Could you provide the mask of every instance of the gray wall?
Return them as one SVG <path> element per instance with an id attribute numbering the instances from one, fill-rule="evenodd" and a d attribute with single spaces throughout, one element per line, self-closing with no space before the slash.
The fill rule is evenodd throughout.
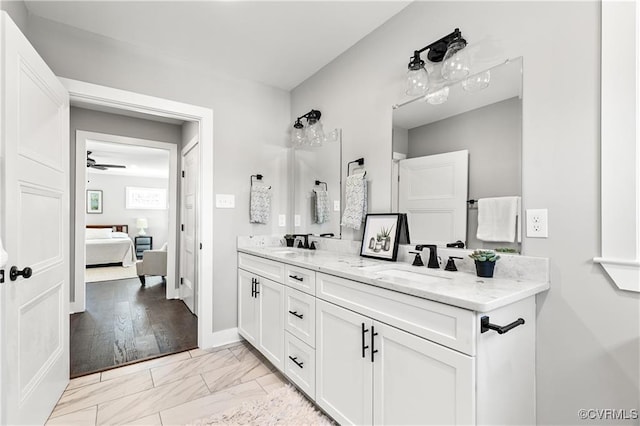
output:
<path id="1" fill-rule="evenodd" d="M 26 33 L 27 26 L 28 20 L 28 12 L 23 1 L 10 0 L 0 0 L 0 10 L 6 11 L 11 18 L 22 32 Z"/>
<path id="2" fill-rule="evenodd" d="M 65 77 L 205 107 L 213 109 L 214 129 L 214 159 L 204 159 L 205 167 L 213 168 L 215 193 L 236 194 L 236 209 L 214 209 L 213 225 L 214 241 L 202 241 L 214 245 L 213 259 L 203 259 L 203 266 L 213 268 L 213 300 L 202 302 L 212 304 L 214 332 L 237 327 L 237 273 L 236 236 L 243 235 L 285 234 L 284 228 L 278 227 L 277 214 L 287 214 L 288 185 L 287 178 L 287 133 L 290 123 L 290 97 L 288 92 L 258 83 L 225 76 L 192 66 L 184 61 L 33 16 L 29 16 L 27 36 L 36 49 L 57 75 Z M 249 224 L 249 176 L 256 173 L 264 174 L 264 182 L 272 186 L 272 219 L 268 225 Z"/>
<path id="3" fill-rule="evenodd" d="M 168 230 L 168 209 L 160 210 L 144 210 L 126 209 L 126 201 L 125 192 L 127 186 L 150 188 L 164 188 L 168 190 L 169 179 L 92 173 L 88 173 L 87 189 L 103 190 L 103 214 L 86 214 L 86 225 L 125 224 L 129 225 L 129 236 L 133 239 L 138 233 L 135 220 L 140 217 L 146 217 L 149 225 L 146 229 L 147 235 L 153 236 L 153 248 L 158 249 L 167 241 Z"/>
<path id="4" fill-rule="evenodd" d="M 404 100 L 404 83 L 407 59 L 413 51 L 459 27 L 471 46 L 476 45 L 474 60 L 485 68 L 509 58 L 523 56 L 523 193 L 525 208 L 547 208 L 549 212 L 549 239 L 524 239 L 525 254 L 550 258 L 551 289 L 537 298 L 537 419 L 539 424 L 579 424 L 579 408 L 637 408 L 640 385 L 640 294 L 620 291 L 592 259 L 600 254 L 600 2 L 473 2 L 415 2 L 295 89 L 292 94 L 292 111 L 301 111 L 314 106 L 336 121 L 332 126 L 343 128 L 344 162 L 363 156 L 372 182 L 370 212 L 382 212 L 390 210 L 391 154 L 391 106 Z"/>
<path id="5" fill-rule="evenodd" d="M 467 149 L 469 153 L 469 166 L 468 193 L 469 199 L 521 195 L 521 174 L 522 104 L 519 98 L 515 97 L 494 104 L 409 130 L 408 135 L 408 158 L 412 158 Z M 496 243 L 487 243 L 477 240 L 477 207 L 468 208 L 467 225 L 467 246 L 473 248 L 490 248 L 512 246 L 517 249 L 518 244 Z"/>

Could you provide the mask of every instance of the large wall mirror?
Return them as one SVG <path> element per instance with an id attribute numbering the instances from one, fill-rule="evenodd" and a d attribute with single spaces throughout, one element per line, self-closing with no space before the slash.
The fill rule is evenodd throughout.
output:
<path id="1" fill-rule="evenodd" d="M 442 245 L 460 240 L 469 248 L 503 248 L 521 252 L 521 202 L 519 202 L 511 241 L 495 240 L 504 238 L 499 225 L 494 233 L 486 233 L 486 224 L 478 236 L 478 199 L 503 197 L 521 197 L 522 129 L 522 58 L 516 58 L 485 71 L 483 77 L 490 82 L 486 88 L 471 87 L 458 82 L 448 86 L 448 97 L 444 103 L 430 102 L 423 97 L 395 106 L 393 112 L 393 165 L 392 206 L 394 211 L 407 213 L 412 244 L 431 243 Z M 486 218 L 487 201 L 483 201 L 482 221 Z M 510 202 L 522 200 L 511 198 Z"/>
<path id="2" fill-rule="evenodd" d="M 341 209 L 341 131 L 336 131 L 337 139 L 325 141 L 321 146 L 292 148 L 293 164 L 293 212 L 294 224 L 293 231 L 297 234 L 312 234 L 319 236 L 337 238 L 341 237 L 340 219 Z"/>

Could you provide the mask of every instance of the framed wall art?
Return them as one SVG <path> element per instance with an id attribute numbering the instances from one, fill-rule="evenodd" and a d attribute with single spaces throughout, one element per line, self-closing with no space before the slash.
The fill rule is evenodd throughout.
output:
<path id="1" fill-rule="evenodd" d="M 89 214 L 103 214 L 103 194 L 102 190 L 87 190 L 86 205 L 86 212 Z"/>
<path id="2" fill-rule="evenodd" d="M 395 213 L 384 213 L 382 214 L 367 214 L 365 221 L 364 232 L 360 255 L 364 257 L 374 258 L 384 260 L 395 261 L 397 256 L 401 226 L 401 214 Z"/>

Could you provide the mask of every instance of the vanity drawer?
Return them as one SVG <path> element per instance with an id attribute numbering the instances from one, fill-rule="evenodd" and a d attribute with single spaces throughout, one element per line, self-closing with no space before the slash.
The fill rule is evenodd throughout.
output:
<path id="1" fill-rule="evenodd" d="M 322 273 L 317 273 L 317 297 L 409 332 L 432 341 L 473 356 L 476 352 L 476 324 L 473 311 L 468 310 L 404 294 Z"/>
<path id="2" fill-rule="evenodd" d="M 243 253 L 238 253 L 238 268 L 240 268 L 280 283 L 284 283 L 284 264 L 256 256 Z"/>
<path id="3" fill-rule="evenodd" d="M 290 265 L 285 265 L 285 284 L 292 287 L 309 294 L 315 295 L 316 281 L 316 272 L 311 270 Z"/>
<path id="4" fill-rule="evenodd" d="M 294 336 L 285 331 L 285 342 L 284 371 L 285 375 L 311 398 L 315 400 L 315 350 Z"/>
<path id="5" fill-rule="evenodd" d="M 289 287 L 285 287 L 285 330 L 286 330 L 310 346 L 315 348 L 315 297 Z"/>

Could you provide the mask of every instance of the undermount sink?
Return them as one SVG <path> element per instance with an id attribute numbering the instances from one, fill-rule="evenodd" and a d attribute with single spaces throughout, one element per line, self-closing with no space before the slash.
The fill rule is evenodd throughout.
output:
<path id="1" fill-rule="evenodd" d="M 427 284 L 434 283 L 443 279 L 449 279 L 443 277 L 428 275 L 423 273 L 415 272 L 399 269 L 391 268 L 393 269 L 385 269 L 375 272 L 379 275 L 392 277 L 404 279 L 418 282 L 422 284 Z"/>

